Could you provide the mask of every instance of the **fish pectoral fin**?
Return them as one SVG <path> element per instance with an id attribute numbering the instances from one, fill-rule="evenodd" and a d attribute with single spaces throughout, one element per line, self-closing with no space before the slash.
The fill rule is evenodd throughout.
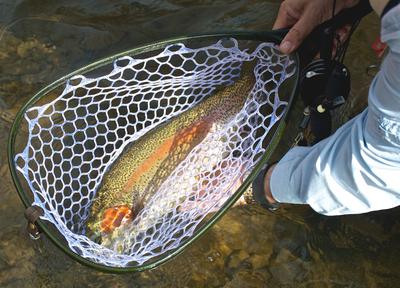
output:
<path id="1" fill-rule="evenodd" d="M 131 211 L 132 219 L 135 219 L 138 215 L 140 212 L 141 211 L 143 210 L 144 206 L 144 202 L 145 201 L 141 200 L 137 202 L 132 205 Z"/>

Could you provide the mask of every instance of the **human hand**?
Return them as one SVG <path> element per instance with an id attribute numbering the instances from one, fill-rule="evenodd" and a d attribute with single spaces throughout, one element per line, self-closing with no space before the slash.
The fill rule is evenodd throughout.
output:
<path id="1" fill-rule="evenodd" d="M 282 53 L 289 54 L 299 47 L 303 40 L 311 33 L 314 28 L 332 17 L 333 0 L 284 0 L 281 5 L 273 29 L 278 29 L 292 27 L 280 45 L 280 49 Z M 355 6 L 360 0 L 336 0 L 335 14 L 344 9 Z"/>

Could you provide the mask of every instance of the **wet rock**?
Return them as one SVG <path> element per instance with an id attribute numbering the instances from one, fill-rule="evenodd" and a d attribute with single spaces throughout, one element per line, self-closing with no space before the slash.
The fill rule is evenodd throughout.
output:
<path id="1" fill-rule="evenodd" d="M 0 119 L 9 124 L 12 124 L 15 118 L 15 113 L 12 112 L 8 110 L 1 111 L 0 109 Z"/>
<path id="2" fill-rule="evenodd" d="M 9 169 L 8 165 L 2 165 L 4 166 L 0 167 L 0 176 L 6 176 L 8 174 L 9 170 Z"/>
<path id="3" fill-rule="evenodd" d="M 3 261 L 7 263 L 8 265 L 13 266 L 22 260 L 26 260 L 32 258 L 35 253 L 32 247 L 27 242 L 23 241 L 16 241 L 20 236 L 19 226 L 16 226 L 9 230 L 11 231 L 4 232 L 1 236 L 0 249 Z"/>
<path id="4" fill-rule="evenodd" d="M 308 265 L 296 257 L 289 251 L 287 249 L 283 249 L 277 254 L 276 258 L 271 261 L 268 269 L 272 276 L 275 281 L 281 285 L 291 285 L 296 282 L 298 282 L 304 278 L 307 273 L 307 269 L 306 266 Z"/>
<path id="5" fill-rule="evenodd" d="M 249 258 L 249 254 L 246 251 L 242 250 L 238 250 L 240 251 L 235 251 L 228 257 L 226 266 L 227 266 L 228 269 L 234 269 L 238 267 L 244 260 Z"/>
<path id="6" fill-rule="evenodd" d="M 33 257 L 35 256 L 35 252 L 31 246 L 26 242 L 20 240 L 19 226 L 14 226 L 7 229 L 0 234 L 0 262 L 3 269 L 0 270 L 0 287 L 4 287 L 9 284 L 13 283 L 14 288 L 19 286 L 14 286 L 16 282 L 24 282 L 27 274 L 28 275 L 34 270 Z M 19 287 L 26 287 L 24 284 Z M 33 285 L 27 287 L 34 287 Z M 32 284 L 31 282 L 26 284 Z"/>
<path id="7" fill-rule="evenodd" d="M 255 287 L 253 288 L 267 287 L 267 279 L 259 274 L 255 273 L 254 273 L 250 270 L 239 270 L 241 271 L 237 272 L 231 280 L 225 284 L 224 288 L 250 288 Z"/>
<path id="8" fill-rule="evenodd" d="M 19 101 L 23 102 L 28 97 L 32 95 L 39 87 L 43 85 L 43 81 L 47 78 L 54 77 L 53 72 L 54 69 L 59 69 L 58 61 L 58 57 L 53 46 L 44 44 L 37 39 L 33 37 L 22 39 L 17 38 L 11 34 L 5 33 L 0 43 L 0 52 L 0 98 L 2 103 L 1 108 L 11 108 L 15 103 Z"/>
<path id="9" fill-rule="evenodd" d="M 218 248 L 222 255 L 230 255 L 232 253 L 232 249 L 231 247 L 227 245 L 227 243 L 220 241 L 222 242 L 219 242 Z"/>
<path id="10" fill-rule="evenodd" d="M 254 254 L 256 255 L 252 255 L 249 259 L 249 263 L 252 265 L 253 269 L 258 269 L 268 265 L 269 259 L 269 255 L 262 255 Z"/>

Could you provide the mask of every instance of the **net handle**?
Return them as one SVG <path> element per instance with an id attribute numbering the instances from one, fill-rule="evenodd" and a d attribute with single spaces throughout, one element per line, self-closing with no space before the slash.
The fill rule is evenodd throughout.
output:
<path id="1" fill-rule="evenodd" d="M 298 50 L 298 51 L 301 56 L 301 63 L 307 64 L 314 59 L 318 52 L 320 53 L 322 58 L 331 58 L 332 50 L 332 41 L 331 36 L 332 32 L 346 25 L 356 26 L 362 18 L 372 12 L 372 8 L 367 0 L 360 0 L 360 2 L 354 7 L 343 10 L 332 18 L 317 26 L 305 40 Z M 287 33 L 289 29 L 283 29 L 286 31 L 281 31 L 283 38 L 286 32 Z M 350 33 L 349 38 L 352 37 Z"/>

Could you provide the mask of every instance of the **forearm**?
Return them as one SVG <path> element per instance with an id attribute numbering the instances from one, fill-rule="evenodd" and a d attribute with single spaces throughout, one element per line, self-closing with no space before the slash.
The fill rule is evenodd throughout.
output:
<path id="1" fill-rule="evenodd" d="M 388 146 L 396 147 L 400 149 L 400 4 L 384 15 L 382 22 L 382 33 L 381 37 L 383 41 L 387 43 L 389 47 L 389 52 L 382 65 L 382 69 L 375 78 L 371 85 L 369 93 L 369 108 L 370 112 L 368 116 L 366 124 L 370 129 L 366 130 L 365 136 L 367 143 L 370 143 L 371 149 L 381 150 Z M 377 142 L 382 139 L 381 144 Z"/>
<path id="2" fill-rule="evenodd" d="M 390 47 L 390 51 L 380 71 L 371 86 L 369 97 L 369 108 L 339 129 L 335 134 L 314 146 L 305 148 L 300 147 L 290 150 L 272 172 L 271 183 L 272 196 L 281 202 L 310 204 L 317 212 L 328 215 L 360 213 L 389 208 L 400 205 L 400 57 L 400 5 L 382 18 L 382 39 L 387 42 Z"/>

